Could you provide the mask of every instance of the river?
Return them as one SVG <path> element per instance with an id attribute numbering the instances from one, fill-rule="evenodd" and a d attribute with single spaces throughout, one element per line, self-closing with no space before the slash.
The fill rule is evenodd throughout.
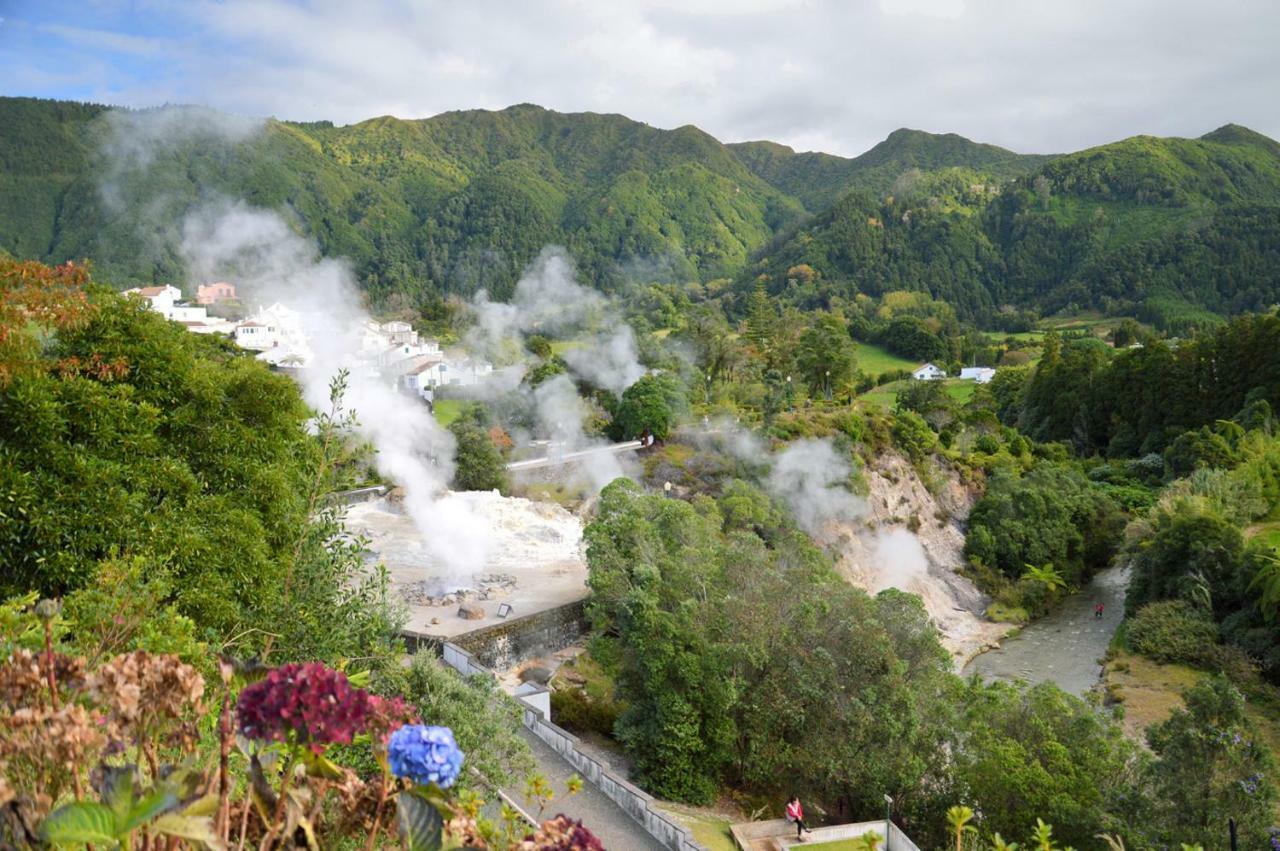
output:
<path id="1" fill-rule="evenodd" d="M 1081 697 L 1098 682 L 1101 672 L 1100 663 L 1123 616 L 1125 591 L 1128 583 L 1127 568 L 1113 567 L 1098 573 L 1082 592 L 1066 598 L 1056 610 L 1022 629 L 1019 634 L 1004 641 L 999 647 L 976 656 L 962 670 L 963 675 L 977 674 L 985 680 L 1024 680 L 1030 683 L 1052 681 L 1066 691 Z M 1103 618 L 1095 618 L 1095 607 L 1100 602 L 1104 604 Z"/>

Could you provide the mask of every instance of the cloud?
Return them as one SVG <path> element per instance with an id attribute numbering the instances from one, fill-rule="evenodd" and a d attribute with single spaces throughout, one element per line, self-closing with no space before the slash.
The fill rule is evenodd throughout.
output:
<path id="1" fill-rule="evenodd" d="M 1280 137 L 1280 116 L 1272 107 L 1280 79 L 1273 46 L 1280 41 L 1280 6 L 1272 0 L 1129 0 L 839 0 L 619 0 L 605 4 L 573 0 L 542 0 L 494 5 L 384 0 L 356 4 L 322 0 L 150 0 L 144 17 L 123 0 L 84 3 L 19 1 L 6 8 L 5 38 L 0 40 L 0 69 L 11 93 L 84 98 L 137 106 L 167 101 L 205 104 L 235 113 L 350 122 L 381 114 L 420 118 L 451 109 L 494 108 L 527 101 L 563 111 L 619 112 L 663 128 L 694 124 L 727 141 L 762 138 L 849 155 L 861 153 L 900 125 L 955 133 L 1025 151 L 1072 150 L 1138 133 L 1197 135 L 1232 120 Z"/>

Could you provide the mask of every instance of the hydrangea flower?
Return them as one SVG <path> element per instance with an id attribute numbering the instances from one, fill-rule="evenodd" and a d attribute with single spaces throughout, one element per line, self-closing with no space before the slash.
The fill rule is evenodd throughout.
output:
<path id="1" fill-rule="evenodd" d="M 392 733 L 405 724 L 415 724 L 420 721 L 413 708 L 406 704 L 401 697 L 386 698 L 376 695 L 370 695 L 366 729 L 375 743 L 385 747 Z"/>
<path id="2" fill-rule="evenodd" d="M 295 664 L 275 668 L 263 679 L 242 690 L 237 705 L 237 722 L 242 733 L 251 739 L 308 744 L 316 753 L 326 743 L 350 743 L 354 735 L 363 729 L 369 712 L 369 694 L 351 686 L 346 676 L 319 663 Z"/>
<path id="3" fill-rule="evenodd" d="M 449 788 L 459 776 L 464 755 L 457 745 L 451 730 L 446 727 L 413 724 L 401 727 L 392 734 L 388 743 L 388 762 L 394 774 L 421 784 L 434 783 L 443 788 Z"/>
<path id="4" fill-rule="evenodd" d="M 559 814 L 553 819 L 544 821 L 536 832 L 525 837 L 524 841 L 518 846 L 519 851 L 605 851 L 603 843 L 579 821 L 575 821 L 563 814 Z"/>

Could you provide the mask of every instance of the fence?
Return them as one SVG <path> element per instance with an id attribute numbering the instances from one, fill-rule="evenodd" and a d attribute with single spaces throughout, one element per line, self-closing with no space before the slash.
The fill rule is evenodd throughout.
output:
<path id="1" fill-rule="evenodd" d="M 543 712 L 531 703 L 538 699 L 534 691 L 520 698 L 524 726 L 571 764 L 580 775 L 616 804 L 652 836 L 672 851 L 708 851 L 695 841 L 690 831 L 671 816 L 658 809 L 653 798 L 614 773 L 580 748 L 576 737 L 551 722 Z M 478 663 L 471 653 L 445 640 L 439 644 L 442 661 L 465 676 L 482 675 L 492 677 L 492 671 Z"/>

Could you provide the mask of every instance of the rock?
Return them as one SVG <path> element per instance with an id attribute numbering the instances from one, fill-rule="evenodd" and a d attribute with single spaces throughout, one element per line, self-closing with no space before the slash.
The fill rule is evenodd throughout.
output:
<path id="1" fill-rule="evenodd" d="M 520 682 L 532 682 L 544 685 L 548 683 L 553 673 L 549 668 L 542 666 L 532 666 L 521 671 L 519 675 Z"/>
<path id="2" fill-rule="evenodd" d="M 457 613 L 459 617 L 468 620 L 479 620 L 485 618 L 485 611 L 483 607 L 472 603 L 465 603 L 460 605 Z"/>
<path id="3" fill-rule="evenodd" d="M 440 622 L 438 617 L 432 617 L 430 620 L 430 624 L 434 625 L 438 625 Z"/>

